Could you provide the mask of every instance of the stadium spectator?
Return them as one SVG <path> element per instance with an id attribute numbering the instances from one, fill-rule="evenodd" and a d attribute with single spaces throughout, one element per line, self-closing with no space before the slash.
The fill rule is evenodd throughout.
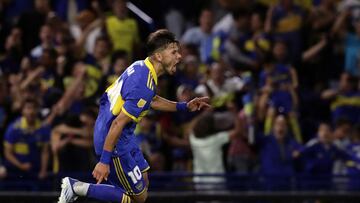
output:
<path id="1" fill-rule="evenodd" d="M 193 180 L 197 189 L 224 189 L 224 185 L 225 179 L 222 177 L 217 177 L 217 175 L 225 173 L 225 164 L 223 158 L 223 146 L 228 143 L 233 139 L 238 136 L 238 128 L 235 127 L 233 130 L 226 131 L 222 131 L 218 132 L 215 128 L 215 123 L 220 121 L 215 120 L 214 112 L 210 112 L 200 115 L 196 120 L 193 129 L 193 131 L 190 135 L 190 143 L 193 155 L 193 174 L 211 174 L 216 176 L 210 177 L 194 176 Z M 209 185 L 203 184 L 205 183 Z"/>
<path id="2" fill-rule="evenodd" d="M 106 75 L 109 74 L 111 67 L 110 68 L 111 62 L 111 58 L 112 46 L 111 42 L 109 38 L 105 36 L 99 36 L 95 41 L 95 45 L 92 54 L 88 53 L 84 60 L 85 62 L 86 63 L 96 67 L 97 68 L 102 71 L 102 75 Z"/>
<path id="3" fill-rule="evenodd" d="M 53 49 L 54 47 L 55 38 L 55 34 L 52 28 L 49 24 L 43 24 L 45 25 L 41 26 L 39 35 L 40 43 L 40 44 L 35 47 L 31 50 L 31 57 L 35 59 L 35 60 L 41 57 L 42 54 L 44 49 Z"/>
<path id="4" fill-rule="evenodd" d="M 111 60 L 107 70 L 106 69 L 102 69 L 103 73 L 101 81 L 99 84 L 99 87 L 98 92 L 102 92 L 114 82 L 125 70 L 130 64 L 129 65 L 129 60 L 128 55 L 125 51 L 121 50 L 119 50 L 114 52 L 111 56 Z M 107 58 L 105 58 L 105 61 L 107 61 Z M 105 62 L 104 65 L 106 64 Z"/>
<path id="5" fill-rule="evenodd" d="M 82 11 L 76 16 L 76 20 L 77 24 L 74 24 L 70 26 L 70 32 L 77 42 L 77 47 L 78 45 L 80 49 L 85 51 L 86 53 L 93 54 L 95 50 L 94 48 L 96 43 L 97 38 L 101 35 L 101 29 L 102 23 L 101 19 L 97 18 L 96 13 L 93 11 L 86 9 Z"/>
<path id="6" fill-rule="evenodd" d="M 334 165 L 337 160 L 344 162 L 351 160 L 351 156 L 343 150 L 338 148 L 333 142 L 333 133 L 330 125 L 326 123 L 320 123 L 318 128 L 317 139 L 311 143 L 308 144 L 305 148 L 300 151 L 300 156 L 304 164 L 304 172 L 305 176 L 304 181 L 307 182 L 306 186 L 307 188 L 322 189 L 330 189 Z M 314 184 L 311 184 L 312 179 L 318 181 Z"/>
<path id="7" fill-rule="evenodd" d="M 154 112 L 149 112 L 139 123 L 138 127 L 135 131 L 137 142 L 149 163 L 150 166 L 153 171 L 163 171 L 165 166 L 165 160 L 164 156 L 162 152 L 163 145 L 160 132 L 160 127 L 156 121 L 156 116 Z"/>
<path id="8" fill-rule="evenodd" d="M 18 21 L 17 25 L 21 30 L 23 34 L 22 36 L 23 50 L 27 53 L 33 48 L 40 43 L 39 40 L 39 34 L 38 34 L 40 30 L 42 25 L 44 25 L 48 17 L 49 17 L 54 14 L 52 13 L 49 0 L 35 0 L 34 3 L 34 10 L 30 10 L 21 14 Z"/>
<path id="9" fill-rule="evenodd" d="M 278 115 L 275 119 L 273 126 L 273 130 L 271 134 L 263 136 L 259 135 L 256 142 L 259 147 L 260 153 L 260 171 L 263 176 L 264 174 L 265 182 L 265 189 L 269 190 L 282 190 L 286 189 L 289 185 L 291 178 L 296 174 L 294 166 L 295 163 L 294 158 L 295 154 L 301 149 L 299 144 L 289 135 L 288 128 L 288 121 L 284 115 Z"/>
<path id="10" fill-rule="evenodd" d="M 251 14 L 250 22 L 250 26 L 252 35 L 251 38 L 246 41 L 244 46 L 244 50 L 248 53 L 247 55 L 253 60 L 259 62 L 257 63 L 261 63 L 264 58 L 265 54 L 270 51 L 271 47 L 270 35 L 264 32 L 264 22 L 265 18 L 263 14 L 257 11 L 256 11 Z"/>
<path id="11" fill-rule="evenodd" d="M 185 85 L 190 87 L 194 90 L 199 84 L 200 80 L 200 62 L 198 58 L 193 55 L 189 55 L 185 57 L 183 61 L 183 65 L 176 75 L 177 86 Z"/>
<path id="12" fill-rule="evenodd" d="M 211 99 L 211 103 L 214 108 L 218 108 L 220 109 L 226 105 L 226 104 L 234 99 L 234 93 L 241 90 L 245 83 L 241 79 L 241 78 L 236 76 L 226 77 L 225 73 L 226 69 L 222 63 L 214 62 L 211 66 L 210 70 L 210 74 L 208 80 L 204 84 L 200 84 L 195 90 L 195 94 L 203 96 L 207 96 Z"/>
<path id="13" fill-rule="evenodd" d="M 95 123 L 96 115 L 91 108 L 87 108 L 80 113 L 79 117 L 68 117 L 67 121 L 61 124 L 54 127 L 51 133 L 51 147 L 53 155 L 53 173 L 66 172 L 77 172 L 90 170 L 94 165 L 95 158 L 91 148 L 93 147 L 92 138 L 93 128 Z"/>
<path id="14" fill-rule="evenodd" d="M 246 174 L 251 174 L 257 170 L 257 156 L 253 147 L 251 146 L 252 142 L 251 137 L 253 132 L 251 132 L 251 124 L 249 119 L 246 115 L 245 110 L 239 112 L 235 120 L 235 124 L 238 128 L 238 133 L 239 135 L 231 139 L 227 157 L 229 171 L 231 171 Z"/>
<path id="15" fill-rule="evenodd" d="M 80 13 L 85 9 L 89 7 L 89 1 L 85 0 L 55 0 L 52 2 L 54 6 L 54 10 L 56 13 L 56 15 L 60 17 L 62 21 L 68 22 L 71 25 L 75 23 L 76 21 L 77 14 Z"/>
<path id="16" fill-rule="evenodd" d="M 20 70 L 20 65 L 19 61 L 20 61 L 23 55 L 23 50 L 21 38 L 22 38 L 22 33 L 20 29 L 18 28 L 13 28 L 10 33 L 6 38 L 5 44 L 4 49 L 5 47 L 5 52 L 3 56 L 0 60 L 0 70 L 2 74 L 11 74 L 16 73 Z"/>
<path id="17" fill-rule="evenodd" d="M 46 178 L 48 170 L 48 163 L 50 154 L 49 151 L 50 126 L 37 117 L 39 107 L 36 100 L 27 99 L 24 103 L 22 110 L 22 116 L 14 121 L 8 128 L 4 137 L 5 151 L 5 165 L 9 172 L 9 175 L 16 177 L 23 177 L 29 179 L 42 179 Z"/>
<path id="18" fill-rule="evenodd" d="M 359 77 L 360 76 L 359 65 L 359 58 L 358 53 L 360 49 L 360 38 L 359 40 L 360 32 L 360 23 L 359 19 L 352 19 L 351 22 L 354 32 L 348 32 L 345 26 L 345 29 L 343 26 L 347 25 L 351 11 L 349 10 L 344 10 L 338 16 L 335 23 L 334 23 L 331 34 L 336 35 L 342 39 L 343 40 L 343 44 L 345 51 L 345 59 L 344 70 L 351 75 Z"/>
<path id="19" fill-rule="evenodd" d="M 198 49 L 199 54 L 200 52 L 200 58 L 202 62 L 206 62 L 205 54 L 206 50 L 205 50 L 208 46 L 212 46 L 209 44 L 209 38 L 211 38 L 212 34 L 212 29 L 214 21 L 214 15 L 212 10 L 206 8 L 201 11 L 199 18 L 199 26 L 193 27 L 186 30 L 181 39 L 181 43 L 188 45 L 195 45 Z"/>
<path id="20" fill-rule="evenodd" d="M 289 119 L 289 120 L 293 134 L 298 142 L 301 143 L 302 142 L 302 138 L 299 126 L 297 121 L 296 108 L 298 101 L 297 95 L 295 91 L 298 85 L 298 81 L 296 71 L 290 66 L 283 62 L 284 58 L 282 53 L 286 53 L 284 47 L 283 49 L 284 44 L 280 42 L 276 42 L 274 46 L 274 57 L 277 56 L 278 62 L 273 62 L 271 56 L 267 56 L 264 62 L 264 68 L 261 72 L 259 77 L 259 85 L 262 89 L 261 90 L 261 100 L 260 107 L 263 111 L 261 112 L 266 112 L 264 131 L 265 134 L 269 134 L 271 130 L 273 120 L 278 113 L 286 115 Z M 282 50 L 277 52 L 277 49 Z M 262 114 L 260 117 L 264 116 Z"/>
<path id="21" fill-rule="evenodd" d="M 268 11 L 266 20 L 265 25 L 265 32 L 271 32 L 274 34 L 274 38 L 280 39 L 285 42 L 286 42 L 289 48 L 289 58 L 294 62 L 299 61 L 301 56 L 302 44 L 301 31 L 304 21 L 304 13 L 302 9 L 298 6 L 293 3 L 293 0 L 280 0 L 278 4 L 274 6 L 269 8 Z"/>
<path id="22" fill-rule="evenodd" d="M 128 10 L 126 6 L 127 0 L 115 0 L 112 5 L 113 11 L 113 15 L 107 17 L 105 23 L 107 33 L 111 40 L 113 44 L 113 50 L 123 50 L 127 52 L 130 59 L 136 58 L 138 53 L 138 47 L 140 42 L 140 38 L 138 29 L 138 25 L 137 21 L 128 15 Z"/>
<path id="23" fill-rule="evenodd" d="M 359 78 L 352 76 L 345 72 L 341 74 L 338 86 L 334 88 L 328 89 L 323 91 L 321 95 L 322 99 L 329 100 L 331 101 L 330 108 L 331 108 L 332 118 L 333 122 L 341 118 L 345 118 L 349 120 L 353 124 L 360 122 L 360 108 L 359 104 L 360 98 L 360 91 L 358 87 L 357 88 Z"/>
<path id="24" fill-rule="evenodd" d="M 355 191 L 360 189 L 360 184 L 359 180 L 360 174 L 360 164 L 354 161 L 349 161 L 347 162 L 346 163 L 347 171 L 347 175 L 350 176 L 348 185 L 350 190 L 354 190 Z M 357 124 L 353 130 L 352 136 L 352 140 L 351 144 L 347 146 L 347 152 L 352 156 L 358 159 L 360 159 L 360 124 Z"/>
<path id="25" fill-rule="evenodd" d="M 234 12 L 233 15 L 234 20 L 233 25 L 229 31 L 228 37 L 224 43 L 224 47 L 225 51 L 224 56 L 224 60 L 229 64 L 236 70 L 242 70 L 250 68 L 251 69 L 255 69 L 258 65 L 257 61 L 249 55 L 246 51 L 246 41 L 251 40 L 250 25 L 250 12 L 241 10 L 240 11 Z"/>

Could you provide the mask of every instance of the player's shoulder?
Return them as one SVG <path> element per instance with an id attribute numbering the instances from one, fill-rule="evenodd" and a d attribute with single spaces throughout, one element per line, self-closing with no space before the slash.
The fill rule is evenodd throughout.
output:
<path id="1" fill-rule="evenodd" d="M 125 76 L 127 79 L 127 83 L 133 86 L 146 86 L 146 84 L 148 77 L 149 74 L 149 70 L 146 66 L 143 60 L 138 60 L 140 61 L 136 61 L 127 68 L 123 74 L 125 74 Z"/>
<path id="2" fill-rule="evenodd" d="M 147 78 L 149 71 L 149 70 L 146 66 L 144 60 L 140 60 L 136 61 L 128 67 L 126 71 L 128 75 L 136 78 L 144 78 L 145 76 L 145 80 Z"/>

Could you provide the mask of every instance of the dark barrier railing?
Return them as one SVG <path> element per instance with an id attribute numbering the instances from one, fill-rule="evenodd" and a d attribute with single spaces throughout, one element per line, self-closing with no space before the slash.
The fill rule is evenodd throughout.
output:
<path id="1" fill-rule="evenodd" d="M 154 202 L 159 203 L 183 202 L 190 203 L 199 201 L 204 202 L 210 201 L 227 202 L 272 202 L 276 203 L 283 202 L 298 203 L 308 202 L 314 200 L 324 200 L 327 202 L 356 203 L 360 203 L 360 177 L 350 176 L 311 176 L 307 175 L 289 176 L 276 176 L 233 174 L 228 174 L 224 175 L 180 173 L 169 172 L 163 173 L 155 173 L 150 173 L 150 192 L 148 203 Z M 63 174 L 51 175 L 48 179 L 41 181 L 29 180 L 19 177 L 9 177 L 4 180 L 0 180 L 0 203 L 49 203 L 56 202 L 60 188 L 60 181 L 62 177 L 67 176 L 74 177 L 87 182 L 95 182 L 89 173 L 72 173 L 70 174 Z M 95 201 L 87 199 L 81 199 L 77 202 L 85 202 L 90 203 Z"/>
<path id="2" fill-rule="evenodd" d="M 253 191 L 241 192 L 219 191 L 168 191 L 166 192 L 150 192 L 147 203 L 185 203 L 183 202 L 189 203 L 201 201 L 202 202 L 211 202 L 215 201 L 220 202 L 274 202 L 285 202 L 289 203 L 293 202 L 298 203 L 306 201 L 309 202 L 316 200 L 325 201 L 327 202 L 356 203 L 360 202 L 360 192 L 316 192 L 312 191 L 284 192 L 267 192 Z M 0 192 L 0 202 L 5 203 L 55 203 L 58 197 L 58 192 L 30 192 L 22 191 L 20 192 Z M 94 203 L 98 201 L 88 199 L 80 199 L 76 202 Z"/>
<path id="3" fill-rule="evenodd" d="M 224 175 L 218 174 L 197 174 L 173 172 L 149 173 L 150 185 L 150 191 L 197 191 L 218 190 L 241 191 L 325 191 L 360 191 L 360 176 L 316 176 L 308 175 L 286 176 L 269 176 L 257 174 L 252 175 L 246 174 L 228 174 Z M 73 177 L 86 182 L 95 182 L 90 173 L 72 173 L 70 174 L 63 174 L 51 175 L 46 179 L 41 181 L 27 178 L 14 176 L 0 181 L 0 191 L 19 191 L 23 190 L 30 191 L 58 191 L 61 178 L 67 176 Z"/>

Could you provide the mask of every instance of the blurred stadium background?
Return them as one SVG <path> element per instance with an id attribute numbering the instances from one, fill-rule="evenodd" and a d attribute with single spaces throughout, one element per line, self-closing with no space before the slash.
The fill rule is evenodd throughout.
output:
<path id="1" fill-rule="evenodd" d="M 360 0 L 198 0 L 194 1 L 136 0 L 0 0 L 0 140 L 3 144 L 0 148 L 0 202 L 8 203 L 33 202 L 47 203 L 56 201 L 60 189 L 59 181 L 66 175 L 92 182 L 91 172 L 96 161 L 92 147 L 92 129 L 96 118 L 99 99 L 104 90 L 134 61 L 146 58 L 145 40 L 148 34 L 160 28 L 166 28 L 175 33 L 181 44 L 183 59 L 175 76 L 160 77 L 157 93 L 166 98 L 178 101 L 187 101 L 196 96 L 210 96 L 213 109 L 197 113 L 180 114 L 151 112 L 139 122 L 136 132 L 137 140 L 150 164 L 150 194 L 148 202 L 319 202 L 360 203 Z M 89 198 L 78 202 L 93 202 Z"/>

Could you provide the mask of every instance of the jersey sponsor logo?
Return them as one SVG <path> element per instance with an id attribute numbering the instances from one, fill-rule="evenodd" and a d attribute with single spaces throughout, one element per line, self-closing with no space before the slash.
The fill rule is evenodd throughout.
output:
<path id="1" fill-rule="evenodd" d="M 143 108 L 145 106 L 146 102 L 146 100 L 142 99 L 140 99 L 137 104 L 137 105 L 139 108 Z"/>

